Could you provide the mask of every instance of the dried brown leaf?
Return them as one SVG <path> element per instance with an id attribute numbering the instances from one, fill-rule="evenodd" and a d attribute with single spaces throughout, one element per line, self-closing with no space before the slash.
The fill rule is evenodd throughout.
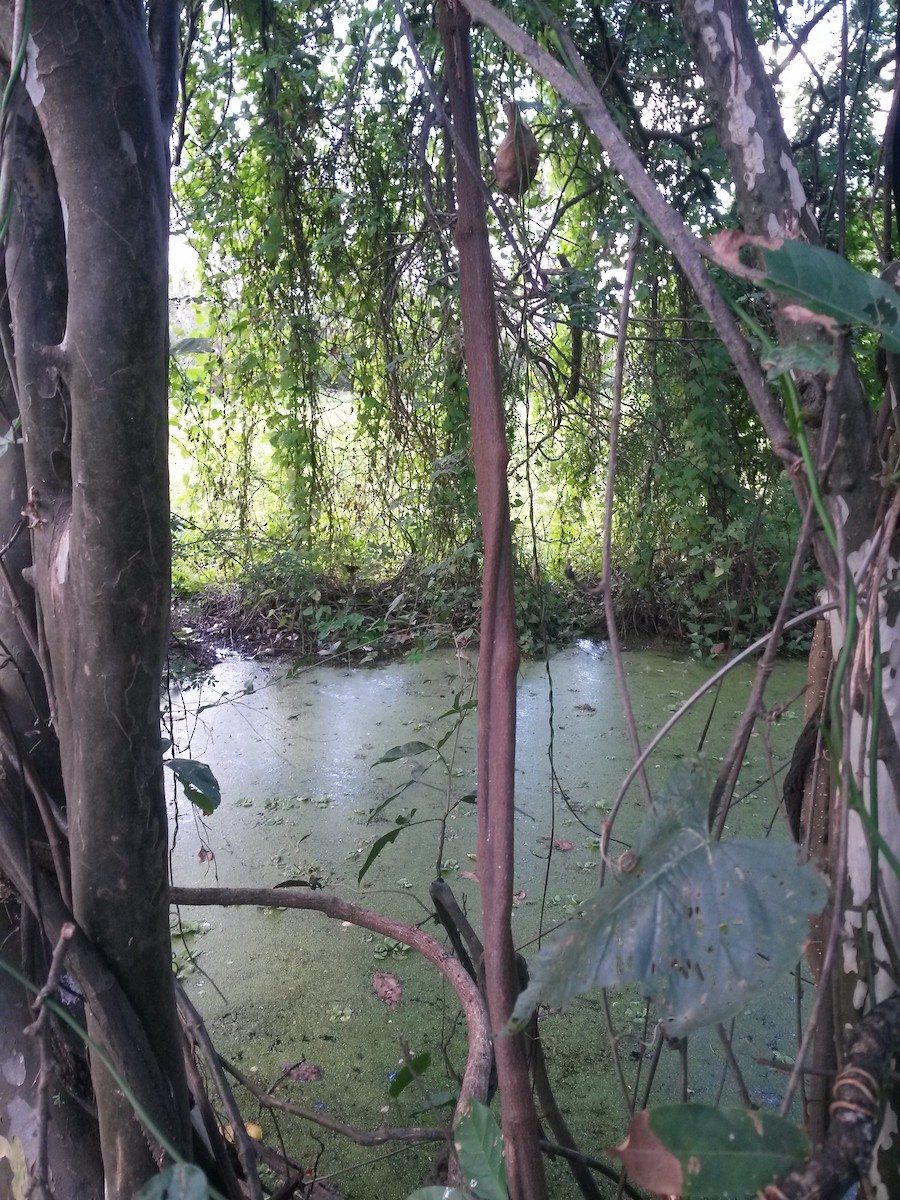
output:
<path id="1" fill-rule="evenodd" d="M 324 1069 L 322 1066 L 304 1061 L 301 1061 L 292 1065 L 285 1065 L 283 1071 L 286 1076 L 297 1081 L 306 1082 L 313 1082 L 321 1080 L 324 1075 Z"/>
<path id="2" fill-rule="evenodd" d="M 506 104 L 506 110 L 509 128 L 496 153 L 494 168 L 495 182 L 497 189 L 513 198 L 519 198 L 533 182 L 539 168 L 540 156 L 539 146 L 531 130 L 522 117 L 516 104 Z"/>
<path id="3" fill-rule="evenodd" d="M 610 1153 L 620 1158 L 629 1175 L 638 1185 L 658 1194 L 676 1197 L 681 1196 L 683 1188 L 682 1168 L 680 1162 L 663 1144 L 657 1136 L 649 1127 L 649 1111 L 643 1110 L 631 1120 L 627 1137 L 619 1147 L 609 1149 Z"/>
<path id="4" fill-rule="evenodd" d="M 375 971 L 372 976 L 372 985 L 375 995 L 392 1010 L 396 1009 L 402 994 L 402 988 L 400 982 L 396 976 L 389 972 L 383 971 Z"/>

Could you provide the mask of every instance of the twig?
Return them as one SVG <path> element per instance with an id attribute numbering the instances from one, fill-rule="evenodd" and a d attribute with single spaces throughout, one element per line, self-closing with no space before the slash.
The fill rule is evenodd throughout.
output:
<path id="1" fill-rule="evenodd" d="M 733 1049 L 730 1036 L 723 1024 L 719 1023 L 717 1027 L 717 1032 L 725 1054 L 727 1064 L 732 1073 L 743 1105 L 748 1109 L 754 1109 L 758 1108 L 751 1097 Z"/>
<path id="2" fill-rule="evenodd" d="M 554 1150 L 566 1158 L 576 1182 L 585 1200 L 602 1200 L 602 1194 L 596 1181 L 591 1174 L 584 1156 L 579 1150 L 556 1100 L 549 1077 L 536 1017 L 534 1015 L 529 1031 L 531 1038 L 532 1075 L 541 1119 L 550 1129 L 556 1139 L 556 1143 L 546 1143 L 542 1138 L 540 1147 L 545 1150 L 545 1145 L 554 1145 Z M 607 1167 L 605 1172 L 618 1183 L 621 1173 Z"/>
<path id="3" fill-rule="evenodd" d="M 524 273 L 527 263 L 526 255 L 517 242 L 511 226 L 484 181 L 480 167 L 468 146 L 461 142 L 448 113 L 442 97 L 422 56 L 401 0 L 394 0 L 397 16 L 440 126 L 449 136 L 455 152 L 462 160 L 474 179 L 478 180 L 486 206 L 490 208 L 505 236 L 506 241 L 517 258 Z"/>
<path id="4" fill-rule="evenodd" d="M 197 1065 L 187 1036 L 184 1043 L 184 1058 L 188 1084 L 195 1107 L 203 1126 L 209 1146 L 207 1147 L 202 1137 L 194 1138 L 195 1149 L 199 1150 L 197 1165 L 204 1166 L 205 1152 L 211 1151 L 213 1171 L 218 1175 L 217 1183 L 227 1194 L 230 1200 L 243 1200 L 243 1195 L 234 1167 L 225 1147 L 222 1130 L 208 1097 L 205 1082 Z"/>
<path id="5" fill-rule="evenodd" d="M 749 697 L 722 764 L 710 798 L 708 817 L 710 828 L 714 828 L 717 838 L 722 836 L 733 793 L 754 725 L 762 706 L 765 689 L 774 666 L 782 635 L 787 626 L 788 616 L 812 536 L 815 516 L 814 508 L 810 503 L 805 509 L 802 524 L 787 583 L 762 657 L 758 665 Z"/>
<path id="6" fill-rule="evenodd" d="M 640 769 L 656 748 L 694 705 L 710 690 L 715 687 L 728 673 L 768 644 L 772 639 L 771 630 L 737 654 L 720 668 L 694 692 L 658 730 L 624 778 L 607 820 L 611 821 L 621 804 L 627 791 Z M 784 624 L 782 633 L 798 627 L 831 611 L 837 606 L 834 602 L 828 602 L 807 610 Z"/>
<path id="7" fill-rule="evenodd" d="M 559 95 L 569 102 L 598 139 L 616 170 L 674 255 L 707 312 L 732 360 L 777 454 L 789 468 L 797 461 L 797 454 L 781 409 L 771 392 L 760 367 L 736 321 L 706 271 L 701 255 L 702 242 L 689 230 L 676 210 L 668 203 L 614 121 L 567 32 L 555 21 L 554 28 L 573 73 L 487 0 L 459 0 L 475 19 L 487 27 L 539 73 Z"/>
<path id="8" fill-rule="evenodd" d="M 57 991 L 64 960 L 75 931 L 75 925 L 69 921 L 62 925 L 53 953 L 46 981 L 31 1006 L 37 1014 L 35 1020 L 24 1029 L 25 1035 L 38 1039 L 40 1065 L 38 1075 L 37 1098 L 37 1150 L 27 1193 L 29 1198 L 52 1200 L 52 1188 L 49 1169 L 48 1140 L 50 1112 L 50 1086 L 54 1073 L 53 1055 L 50 1044 L 50 1014 L 43 1001 Z"/>
<path id="9" fill-rule="evenodd" d="M 762 1056 L 756 1056 L 753 1060 L 757 1065 L 783 1073 L 787 1073 L 793 1070 L 793 1063 L 789 1062 L 780 1062 L 772 1058 L 766 1058 Z M 810 1077 L 816 1076 L 824 1078 L 831 1078 L 836 1073 L 832 1070 L 822 1070 L 810 1067 L 804 1067 L 802 1073 L 803 1075 Z"/>
<path id="10" fill-rule="evenodd" d="M 550 1141 L 542 1138 L 539 1143 L 542 1151 L 551 1157 L 561 1157 L 579 1162 L 621 1186 L 622 1193 L 634 1200 L 643 1200 L 643 1194 L 629 1182 L 621 1178 L 621 1172 L 598 1159 L 571 1148 Z"/>
<path id="11" fill-rule="evenodd" d="M 609 998 L 609 989 L 605 987 L 599 989 L 607 1032 L 608 1041 L 613 1060 L 614 1069 L 623 1101 L 629 1116 L 633 1115 L 634 1107 L 634 1100 L 631 1094 L 625 1076 L 619 1046 L 620 1037 L 615 1028 Z"/>
<path id="12" fill-rule="evenodd" d="M 179 984 L 176 989 L 176 1001 L 183 1025 L 195 1043 L 201 1050 L 221 1099 L 232 1127 L 234 1143 L 250 1195 L 251 1200 L 263 1200 L 263 1193 L 257 1170 L 255 1145 L 246 1130 L 243 1118 L 202 1018 Z"/>
<path id="13" fill-rule="evenodd" d="M 397 1141 L 420 1143 L 443 1141 L 447 1139 L 450 1130 L 444 1128 L 410 1127 L 378 1127 L 367 1131 L 349 1126 L 320 1113 L 266 1092 L 228 1060 L 219 1055 L 219 1063 L 256 1098 L 263 1107 L 301 1117 L 330 1131 L 346 1137 L 356 1144 L 364 1146 L 375 1146 Z"/>
<path id="14" fill-rule="evenodd" d="M 452 890 L 445 880 L 438 878 L 433 881 L 430 887 L 430 892 L 437 916 L 447 933 L 458 957 L 472 979 L 477 983 L 482 970 L 483 946 L 461 908 Z"/>

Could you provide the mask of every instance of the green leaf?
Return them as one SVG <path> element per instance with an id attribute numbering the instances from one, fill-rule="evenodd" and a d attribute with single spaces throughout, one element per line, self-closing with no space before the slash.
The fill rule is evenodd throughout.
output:
<path id="1" fill-rule="evenodd" d="M 412 741 L 402 745 L 393 747 L 372 765 L 375 766 L 413 756 L 429 751 L 434 751 L 435 747 L 430 744 L 418 741 Z"/>
<path id="2" fill-rule="evenodd" d="M 880 333 L 887 349 L 900 353 L 900 295 L 889 284 L 854 267 L 845 259 L 829 250 L 787 238 L 779 249 L 762 251 L 766 267 L 766 283 L 779 291 L 797 299 L 812 310 L 832 317 L 842 325 L 868 327 Z"/>
<path id="3" fill-rule="evenodd" d="M 366 824 L 371 824 L 374 819 L 394 800 L 416 781 L 415 779 L 409 779 L 402 784 L 396 791 L 387 797 L 381 802 L 368 814 Z"/>
<path id="4" fill-rule="evenodd" d="M 620 1157 L 633 1182 L 656 1193 L 680 1195 L 695 1200 L 705 1197 L 740 1196 L 753 1195 L 770 1183 L 774 1177 L 803 1163 L 809 1152 L 809 1141 L 800 1128 L 770 1112 L 722 1108 L 697 1104 L 666 1105 L 639 1113 L 632 1119 L 625 1142 L 612 1153 Z"/>
<path id="5" fill-rule="evenodd" d="M 476 696 L 466 701 L 461 700 L 461 692 L 454 697 L 454 701 L 450 708 L 433 720 L 437 722 L 452 716 L 458 717 L 477 708 L 478 701 Z"/>
<path id="6" fill-rule="evenodd" d="M 360 883 L 370 867 L 374 862 L 386 846 L 393 843 L 406 826 L 400 826 L 379 837 L 373 845 L 363 865 L 358 874 L 357 882 Z"/>
<path id="7" fill-rule="evenodd" d="M 679 1036 L 703 1024 L 725 1021 L 743 1009 L 751 999 L 775 983 L 799 958 L 808 935 L 808 915 L 821 911 L 827 896 L 825 884 L 810 864 L 799 864 L 794 845 L 766 840 L 712 841 L 707 830 L 708 782 L 698 768 L 682 765 L 675 770 L 650 812 L 635 844 L 629 870 L 613 877 L 584 907 L 582 919 L 568 924 L 540 953 L 529 985 L 516 1002 L 509 1028 L 522 1028 L 539 1002 L 559 1005 L 594 986 L 611 986 L 636 980 L 646 996 L 657 997 L 666 1035 Z"/>
<path id="8" fill-rule="evenodd" d="M 137 1200 L 207 1200 L 210 1194 L 208 1182 L 204 1173 L 199 1167 L 188 1164 L 175 1164 L 147 1182 L 138 1194 Z"/>
<path id="9" fill-rule="evenodd" d="M 461 1172 L 473 1196 L 480 1200 L 507 1200 L 508 1196 L 501 1132 L 494 1117 L 489 1108 L 479 1102 L 471 1100 L 467 1111 L 458 1123 L 454 1132 L 454 1139 L 460 1163 Z"/>
<path id="10" fill-rule="evenodd" d="M 390 1096 L 396 1098 L 412 1083 L 413 1079 L 422 1076 L 427 1070 L 431 1063 L 431 1054 L 426 1051 L 414 1056 L 410 1063 L 404 1065 L 396 1074 L 389 1088 Z"/>
<path id="11" fill-rule="evenodd" d="M 438 740 L 435 748 L 439 750 L 458 732 L 459 726 L 459 722 L 450 727 Z"/>
<path id="12" fill-rule="evenodd" d="M 206 815 L 211 815 L 221 803 L 221 793 L 217 779 L 207 764 L 191 759 L 174 758 L 165 760 L 164 765 L 171 770 L 183 787 L 186 797 Z"/>

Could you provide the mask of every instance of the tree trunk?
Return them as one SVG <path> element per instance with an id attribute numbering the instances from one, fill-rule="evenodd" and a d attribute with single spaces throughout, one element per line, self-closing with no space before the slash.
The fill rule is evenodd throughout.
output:
<path id="1" fill-rule="evenodd" d="M 24 570 L 37 602 L 37 654 L 47 685 L 29 722 L 17 715 L 17 745 L 41 744 L 24 762 L 35 792 L 60 802 L 56 753 L 48 739 L 47 709 L 58 741 L 71 857 L 71 884 L 57 865 L 61 895 L 68 898 L 79 926 L 98 948 L 142 1025 L 170 1094 L 149 1115 L 180 1153 L 189 1146 L 188 1107 L 170 956 L 167 874 L 167 831 L 159 725 L 160 685 L 168 632 L 169 534 L 167 454 L 167 284 L 168 174 L 166 141 L 142 5 L 97 6 L 84 0 L 37 0 L 32 4 L 24 87 L 17 88 L 12 134 L 13 211 L 6 260 L 24 460 L 10 455 L 15 501 L 29 528 L 34 567 Z M 99 1060 L 92 1071 L 99 1115 L 107 1196 L 129 1199 L 157 1168 L 162 1155 Z M 105 1024 L 88 1008 L 88 1032 L 103 1045 Z M 6 57 L 13 60 L 12 16 L 6 14 L 2 31 Z M 14 589 L 21 591 L 22 565 L 6 560 Z M 9 666 L 2 677 L 4 697 L 12 693 Z"/>

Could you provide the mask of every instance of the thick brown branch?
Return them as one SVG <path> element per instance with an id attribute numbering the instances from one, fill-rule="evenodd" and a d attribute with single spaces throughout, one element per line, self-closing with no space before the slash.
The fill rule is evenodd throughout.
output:
<path id="1" fill-rule="evenodd" d="M 322 892 L 298 892 L 265 888 L 172 888 L 170 895 L 171 904 L 202 906 L 257 906 L 313 910 L 335 919 L 347 921 L 412 947 L 433 963 L 454 989 L 466 1016 L 469 1039 L 469 1050 L 454 1121 L 462 1114 L 470 1099 L 486 1101 L 492 1059 L 491 1040 L 482 998 L 476 985 L 456 958 L 429 934 L 400 920 L 388 917 Z"/>

